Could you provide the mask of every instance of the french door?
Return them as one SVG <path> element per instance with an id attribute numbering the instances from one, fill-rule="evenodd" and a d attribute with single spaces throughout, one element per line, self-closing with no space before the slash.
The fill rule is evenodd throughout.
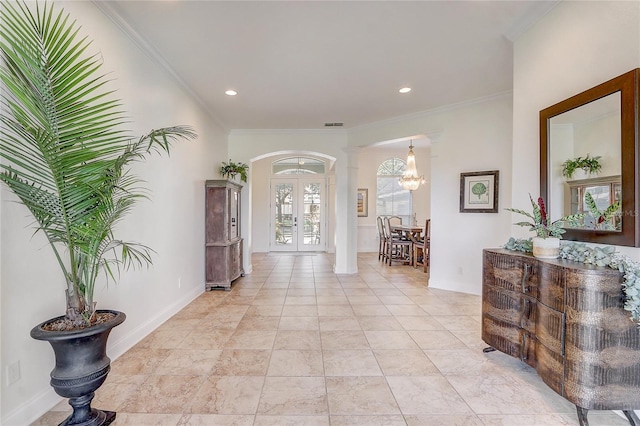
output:
<path id="1" fill-rule="evenodd" d="M 271 182 L 271 234 L 270 245 L 272 251 L 324 251 L 326 237 L 325 222 L 325 178 L 313 179 L 305 178 L 291 179 L 273 178 Z"/>

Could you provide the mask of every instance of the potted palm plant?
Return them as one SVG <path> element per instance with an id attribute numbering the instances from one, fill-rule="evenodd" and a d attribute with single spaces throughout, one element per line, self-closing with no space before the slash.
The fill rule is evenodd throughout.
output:
<path id="1" fill-rule="evenodd" d="M 573 227 L 578 226 L 580 222 L 584 218 L 584 214 L 567 215 L 555 221 L 551 221 L 547 213 L 544 201 L 541 196 L 535 202 L 530 193 L 529 195 L 532 207 L 532 214 L 523 210 L 512 208 L 505 209 L 523 215 L 532 220 L 513 223 L 519 226 L 528 226 L 530 231 L 534 231 L 537 235 L 533 239 L 533 256 L 541 258 L 557 258 L 559 254 L 560 240 L 565 232 L 564 226 Z"/>
<path id="2" fill-rule="evenodd" d="M 151 263 L 151 249 L 143 245 L 124 241 L 114 235 L 114 226 L 125 217 L 142 196 L 140 181 L 129 170 L 131 162 L 144 160 L 153 153 L 169 152 L 172 141 L 195 138 L 193 130 L 186 126 L 160 128 L 135 138 L 120 127 L 128 120 L 120 109 L 120 102 L 111 98 L 111 93 L 104 88 L 107 79 L 100 72 L 100 56 L 85 53 L 90 43 L 85 39 L 77 39 L 78 27 L 63 10 L 55 12 L 53 4 L 35 4 L 33 11 L 24 3 L 2 2 L 3 13 L 0 22 L 0 80 L 2 84 L 0 116 L 0 179 L 30 211 L 34 218 L 34 230 L 46 236 L 65 280 L 66 305 L 61 316 L 41 323 L 31 331 L 32 338 L 48 341 L 54 349 L 57 364 L 51 373 L 51 384 L 59 395 L 69 398 L 74 411 L 63 424 L 84 425 L 110 424 L 116 414 L 93 409 L 90 405 L 95 390 L 105 381 L 110 368 L 110 361 L 106 354 L 107 338 L 111 329 L 124 321 L 125 313 L 111 310 L 98 310 L 94 295 L 95 282 L 101 272 L 109 279 L 114 279 L 119 269 Z"/>

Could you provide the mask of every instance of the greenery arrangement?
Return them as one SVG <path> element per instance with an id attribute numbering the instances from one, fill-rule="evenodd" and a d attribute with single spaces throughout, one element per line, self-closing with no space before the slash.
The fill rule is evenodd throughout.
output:
<path id="1" fill-rule="evenodd" d="M 600 247 L 597 246 L 591 247 L 583 243 L 569 242 L 562 242 L 560 250 L 559 258 L 567 260 L 616 269 L 624 274 L 622 288 L 624 295 L 624 309 L 630 312 L 630 319 L 635 322 L 640 326 L 640 263 L 632 260 L 629 257 L 615 252 L 615 248 L 610 246 Z M 527 252 L 531 252 L 531 250 L 522 250 L 529 245 L 528 240 L 516 239 L 512 237 L 503 247 L 509 250 L 515 250 Z"/>
<path id="2" fill-rule="evenodd" d="M 96 279 L 102 271 L 108 280 L 115 279 L 120 267 L 138 266 L 151 263 L 151 249 L 138 243 L 126 242 L 115 237 L 114 228 L 132 209 L 136 201 L 145 197 L 138 179 L 128 171 L 131 163 L 144 160 L 152 153 L 168 152 L 173 141 L 180 139 L 193 139 L 196 135 L 190 127 L 181 126 L 156 129 L 136 139 L 120 127 L 128 120 L 120 109 L 120 101 L 111 99 L 111 93 L 102 87 L 107 83 L 105 76 L 98 73 L 101 65 L 100 54 L 85 55 L 90 42 L 85 38 L 76 41 L 79 28 L 62 9 L 56 14 L 52 5 L 35 3 L 35 13 L 23 3 L 4 2 L 0 25 L 0 78 L 3 85 L 0 114 L 0 178 L 30 211 L 35 219 L 34 229 L 46 236 L 66 280 L 66 315 L 68 328 L 81 328 L 96 322 L 96 303 L 93 298 Z"/>
<path id="3" fill-rule="evenodd" d="M 600 162 L 601 156 L 591 157 L 588 153 L 585 157 L 577 157 L 573 159 L 569 159 L 565 161 L 562 165 L 562 173 L 566 178 L 571 179 L 574 173 L 577 169 L 583 169 L 587 173 L 597 173 L 601 171 L 602 166 Z"/>
<path id="4" fill-rule="evenodd" d="M 238 163 L 234 163 L 230 158 L 228 163 L 223 161 L 221 166 L 219 171 L 222 176 L 228 178 L 235 179 L 236 175 L 240 174 L 240 178 L 243 182 L 247 182 L 247 173 L 249 166 L 245 163 L 242 162 Z"/>
<path id="5" fill-rule="evenodd" d="M 539 196 L 536 203 L 530 193 L 529 195 L 532 207 L 532 214 L 523 210 L 511 208 L 507 208 L 506 210 L 524 215 L 532 220 L 530 221 L 516 222 L 515 225 L 522 226 L 528 226 L 530 231 L 534 231 L 539 238 L 550 238 L 548 237 L 562 238 L 562 234 L 566 232 L 563 226 L 577 226 L 584 217 L 584 214 L 577 214 L 565 216 L 555 221 L 551 221 L 547 214 L 543 198 Z"/>
<path id="6" fill-rule="evenodd" d="M 596 229 L 600 229 L 611 230 L 615 229 L 613 219 L 620 214 L 620 203 L 619 201 L 612 204 L 602 211 L 598 207 L 591 193 L 587 192 L 585 194 L 585 203 L 589 211 L 595 222 L 594 224 Z"/>

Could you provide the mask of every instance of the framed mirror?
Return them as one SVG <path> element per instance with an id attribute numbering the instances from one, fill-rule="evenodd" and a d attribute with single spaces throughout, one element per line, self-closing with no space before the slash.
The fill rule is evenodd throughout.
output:
<path id="1" fill-rule="evenodd" d="M 638 140 L 640 113 L 639 97 L 640 69 L 635 69 L 540 111 L 540 194 L 546 202 L 551 219 L 556 219 L 569 214 L 584 213 L 584 220 L 576 228 L 567 228 L 563 238 L 567 240 L 640 247 L 640 216 L 639 211 L 640 195 L 636 196 L 639 186 L 639 166 L 640 162 Z M 596 173 L 578 177 L 573 171 L 582 172 L 582 167 L 588 170 L 595 160 L 597 164 Z"/>

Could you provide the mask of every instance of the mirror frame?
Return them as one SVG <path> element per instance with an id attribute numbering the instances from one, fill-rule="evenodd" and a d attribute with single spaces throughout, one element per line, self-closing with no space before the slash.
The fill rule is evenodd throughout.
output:
<path id="1" fill-rule="evenodd" d="M 567 229 L 562 238 L 568 240 L 636 247 L 640 247 L 640 194 L 638 194 L 639 183 L 640 151 L 638 145 L 638 124 L 640 120 L 639 97 L 640 68 L 637 68 L 540 111 L 540 195 L 548 204 L 549 185 L 550 119 L 556 116 L 619 91 L 621 95 L 621 141 L 622 227 L 621 232 L 599 230 Z"/>

